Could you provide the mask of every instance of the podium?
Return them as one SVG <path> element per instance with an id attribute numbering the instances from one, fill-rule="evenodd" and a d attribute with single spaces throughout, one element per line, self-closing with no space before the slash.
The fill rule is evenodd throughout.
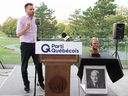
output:
<path id="1" fill-rule="evenodd" d="M 37 42 L 36 43 L 36 54 L 40 54 L 40 58 L 39 58 L 41 63 L 44 63 L 45 67 L 45 96 L 70 96 L 70 75 L 71 65 L 77 63 L 79 60 L 79 55 L 82 54 L 82 43 L 80 42 L 71 42 L 53 41 L 39 41 Z"/>
<path id="2" fill-rule="evenodd" d="M 40 57 L 40 61 L 45 64 L 45 96 L 70 96 L 70 68 L 71 70 L 70 66 L 73 64 L 78 62 L 79 58 L 79 56 L 77 55 L 41 55 Z"/>

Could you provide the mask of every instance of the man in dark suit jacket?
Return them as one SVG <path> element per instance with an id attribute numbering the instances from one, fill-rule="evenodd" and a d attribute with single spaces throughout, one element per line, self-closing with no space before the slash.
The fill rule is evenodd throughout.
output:
<path id="1" fill-rule="evenodd" d="M 100 74 L 98 70 L 92 70 L 90 74 L 90 78 L 87 82 L 87 88 L 105 88 L 105 83 L 102 81 L 100 81 Z"/>

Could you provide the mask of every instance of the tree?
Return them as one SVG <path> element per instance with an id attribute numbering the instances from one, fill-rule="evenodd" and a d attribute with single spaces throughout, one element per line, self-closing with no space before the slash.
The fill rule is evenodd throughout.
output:
<path id="1" fill-rule="evenodd" d="M 84 36 L 91 36 L 89 37 L 93 36 L 102 37 L 107 37 L 110 32 L 109 31 L 111 30 L 108 31 L 109 28 L 110 30 L 110 26 L 107 25 L 106 18 L 111 15 L 114 15 L 115 14 L 116 4 L 112 3 L 115 1 L 113 0 L 98 0 L 95 4 L 95 6 L 94 7 L 90 7 L 86 10 L 82 12 L 81 11 L 80 9 L 75 11 L 74 13 L 70 15 L 70 24 L 72 31 L 73 35 L 81 34 L 79 35 Z"/>
<path id="2" fill-rule="evenodd" d="M 65 31 L 66 25 L 64 23 L 61 23 L 57 24 L 56 36 L 57 35 L 58 35 Z"/>
<path id="3" fill-rule="evenodd" d="M 82 23 L 83 27 L 85 27 L 87 29 L 85 33 L 86 33 L 87 36 L 94 36 L 96 34 L 97 28 L 97 22 L 95 18 L 95 14 L 96 15 L 93 8 L 91 7 L 90 7 L 85 11 L 83 11 L 83 16 L 82 17 L 83 25 Z"/>
<path id="4" fill-rule="evenodd" d="M 2 31 L 2 25 L 0 23 L 0 31 Z"/>
<path id="5" fill-rule="evenodd" d="M 40 37 L 42 38 L 49 38 L 53 37 L 56 33 L 57 28 L 56 27 L 57 22 L 55 18 L 55 16 L 53 16 L 54 10 L 48 8 L 47 5 L 46 5 L 43 3 L 41 3 L 39 7 L 35 7 L 37 8 L 35 12 L 36 16 L 36 17 L 41 19 L 41 24 L 39 29 L 39 33 L 40 31 L 42 36 Z"/>
<path id="6" fill-rule="evenodd" d="M 70 32 L 71 30 L 73 31 L 69 33 L 71 33 L 71 35 L 75 35 L 75 36 L 79 35 L 83 35 L 83 33 L 85 29 L 83 31 L 83 26 L 82 28 L 83 24 L 82 26 L 83 22 L 82 24 L 82 18 L 81 20 L 82 16 L 81 13 L 82 15 L 81 10 L 82 9 L 78 9 L 76 10 L 75 10 L 73 14 L 71 14 L 69 19 L 70 23 L 69 25 L 71 29 Z"/>
<path id="7" fill-rule="evenodd" d="M 16 35 L 16 31 L 17 19 L 16 18 L 8 17 L 5 21 L 2 26 L 2 32 L 3 32 L 9 36 L 7 37 L 15 37 Z"/>
<path id="8" fill-rule="evenodd" d="M 120 17 L 117 18 L 122 17 L 122 19 L 120 18 L 121 19 L 117 22 L 121 22 L 125 24 L 125 33 L 124 31 L 125 35 L 127 35 L 128 37 L 128 8 L 122 7 L 118 7 L 117 10 L 116 14 Z"/>
<path id="9" fill-rule="evenodd" d="M 95 6 L 93 8 L 91 7 L 87 9 L 87 10 L 83 12 L 83 17 L 85 22 L 86 28 L 87 26 L 90 32 L 91 29 L 92 34 L 99 37 L 104 37 L 108 36 L 109 32 L 107 32 L 108 27 L 105 19 L 107 16 L 114 15 L 115 13 L 116 8 L 116 4 L 113 4 L 114 0 L 98 0 L 95 4 Z"/>
<path id="10" fill-rule="evenodd" d="M 121 23 L 124 23 L 125 25 L 125 33 L 124 31 L 125 35 L 128 35 L 127 30 L 128 32 L 128 19 L 127 21 L 128 15 L 128 9 L 127 8 L 119 7 L 116 9 L 116 14 L 114 15 L 110 15 L 105 18 L 106 23 L 108 27 L 107 29 L 109 33 L 110 31 L 112 34 L 112 27 L 114 23 L 119 23 L 117 22 Z"/>

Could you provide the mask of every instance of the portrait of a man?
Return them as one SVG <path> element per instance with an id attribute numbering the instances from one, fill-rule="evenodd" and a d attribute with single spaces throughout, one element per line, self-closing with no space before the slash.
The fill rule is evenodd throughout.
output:
<path id="1" fill-rule="evenodd" d="M 87 83 L 86 81 L 87 85 L 87 88 L 98 88 L 96 89 L 100 88 L 98 89 L 102 88 L 106 88 L 105 81 L 105 73 L 104 69 L 87 69 L 86 72 L 86 79 Z"/>

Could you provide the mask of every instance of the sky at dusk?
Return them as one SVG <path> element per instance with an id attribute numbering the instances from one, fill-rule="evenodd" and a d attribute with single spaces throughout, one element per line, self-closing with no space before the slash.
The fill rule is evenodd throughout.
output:
<path id="1" fill-rule="evenodd" d="M 65 20 L 70 17 L 68 16 L 76 10 L 74 9 L 80 9 L 85 10 L 89 7 L 94 5 L 97 0 L 1 0 L 0 3 L 0 24 L 2 24 L 7 18 L 8 17 L 10 16 L 14 18 L 18 18 L 24 15 L 25 15 L 24 8 L 24 4 L 30 2 L 34 4 L 35 6 L 39 6 L 41 2 L 44 2 L 48 7 L 49 8 L 53 9 L 54 11 L 55 9 L 54 17 L 55 15 L 57 19 L 61 20 Z M 128 0 L 115 0 L 115 4 L 116 4 L 120 6 L 128 7 Z"/>

